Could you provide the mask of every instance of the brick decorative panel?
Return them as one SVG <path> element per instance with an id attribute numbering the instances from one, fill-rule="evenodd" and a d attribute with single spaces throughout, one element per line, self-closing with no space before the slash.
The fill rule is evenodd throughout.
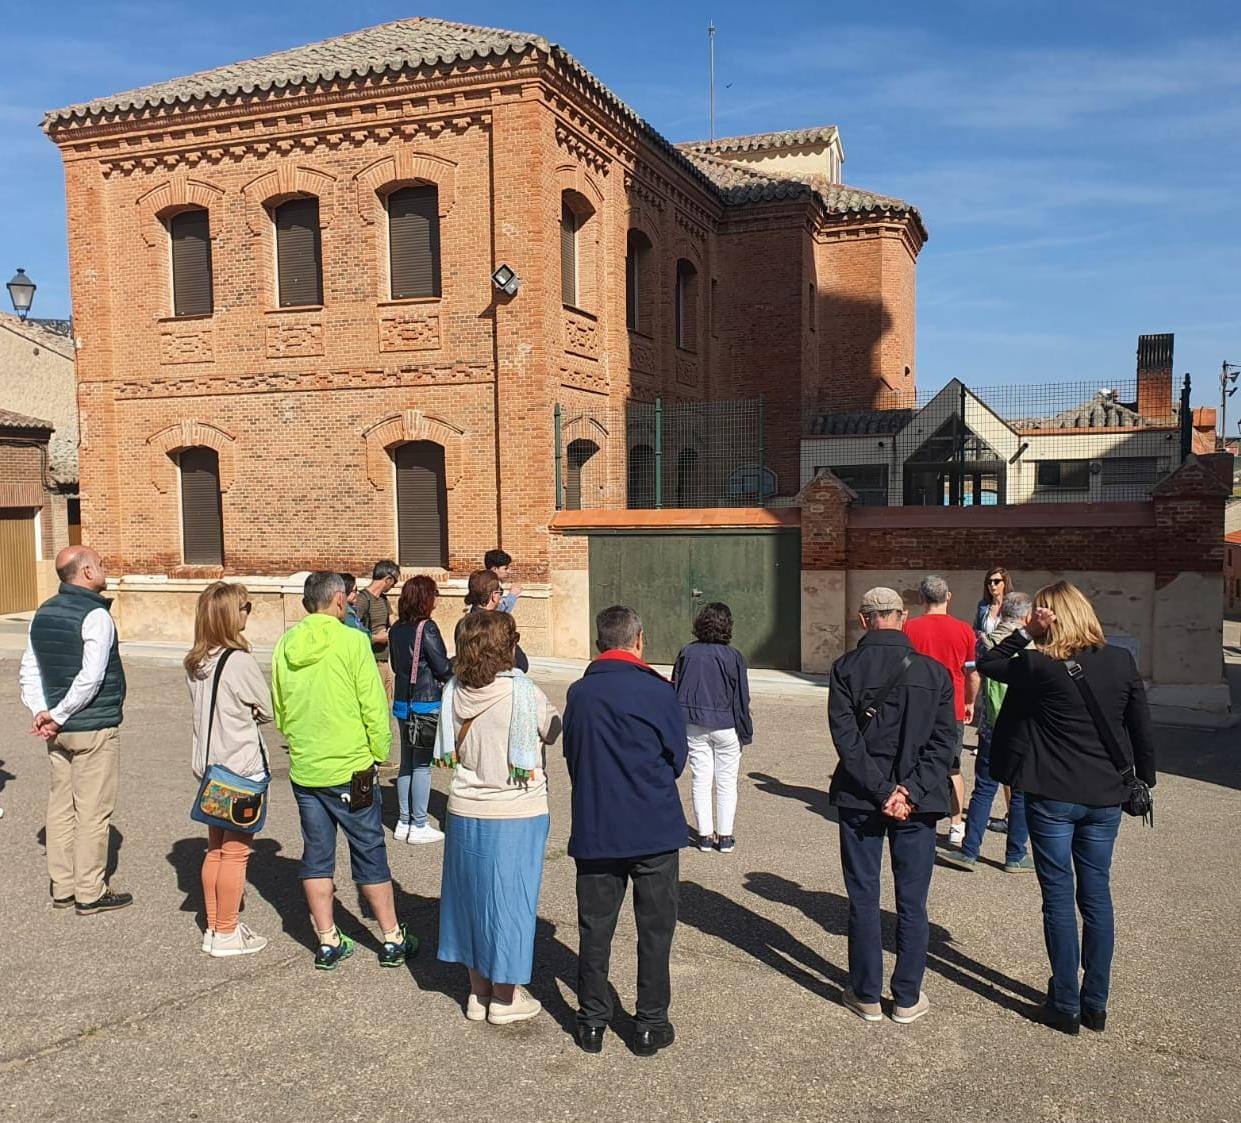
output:
<path id="1" fill-rule="evenodd" d="M 379 321 L 379 351 L 386 352 L 437 350 L 442 346 L 440 324 L 440 316 L 436 313 L 405 313 L 382 316 Z"/>
<path id="2" fill-rule="evenodd" d="M 630 369 L 634 374 L 653 378 L 658 369 L 654 341 L 644 341 L 630 334 L 629 343 Z"/>
<path id="3" fill-rule="evenodd" d="M 268 358 L 287 358 L 316 357 L 324 354 L 323 325 L 321 320 L 305 320 L 280 323 L 268 323 L 266 334 L 266 353 Z"/>
<path id="4" fill-rule="evenodd" d="M 697 386 L 699 381 L 699 364 L 697 359 L 683 354 L 678 354 L 676 358 L 676 379 L 678 383 L 688 386 Z"/>
<path id="5" fill-rule="evenodd" d="M 564 345 L 567 353 L 594 361 L 598 361 L 600 350 L 600 336 L 599 325 L 595 319 L 569 310 L 564 310 Z"/>
<path id="6" fill-rule="evenodd" d="M 161 365 L 173 365 L 191 363 L 208 363 L 214 360 L 212 329 L 210 325 L 189 325 L 169 324 L 161 327 L 159 335 Z"/>
<path id="7" fill-rule="evenodd" d="M 609 385 L 606 372 L 596 367 L 587 367 L 583 365 L 565 366 L 560 368 L 560 381 L 563 386 L 586 390 L 596 393 L 607 394 Z"/>

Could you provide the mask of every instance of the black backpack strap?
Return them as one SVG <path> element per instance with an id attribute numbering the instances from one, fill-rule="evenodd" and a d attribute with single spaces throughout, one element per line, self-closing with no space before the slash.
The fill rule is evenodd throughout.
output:
<path id="1" fill-rule="evenodd" d="M 1070 677 L 1076 685 L 1095 726 L 1098 735 L 1114 765 L 1126 783 L 1135 776 L 1135 768 L 1125 755 L 1124 751 L 1104 715 L 1097 699 L 1086 677 L 1084 668 L 1074 659 L 1068 659 L 1063 661 Z"/>
<path id="2" fill-rule="evenodd" d="M 210 743 L 214 720 L 221 677 L 224 666 L 234 649 L 225 647 L 221 652 L 214 673 L 211 694 L 209 713 L 209 719 L 204 759 L 204 770 L 210 763 Z"/>
<path id="3" fill-rule="evenodd" d="M 890 693 L 904 677 L 914 660 L 914 653 L 906 653 L 902 659 L 896 669 L 882 685 L 871 701 L 869 705 L 855 714 L 858 724 L 859 732 L 863 732 L 874 718 Z"/>

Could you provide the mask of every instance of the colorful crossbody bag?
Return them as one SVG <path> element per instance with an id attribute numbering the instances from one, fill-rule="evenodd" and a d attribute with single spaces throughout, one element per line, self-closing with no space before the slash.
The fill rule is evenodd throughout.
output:
<path id="1" fill-rule="evenodd" d="M 217 703 L 220 679 L 225 663 L 234 650 L 225 648 L 217 663 L 213 680 L 208 724 L 204 774 L 191 813 L 192 820 L 229 831 L 245 833 L 258 833 L 264 824 L 267 810 L 267 793 L 271 777 L 261 734 L 258 741 L 264 769 L 264 778 L 256 780 L 240 775 L 221 765 L 210 763 L 211 736 Z"/>

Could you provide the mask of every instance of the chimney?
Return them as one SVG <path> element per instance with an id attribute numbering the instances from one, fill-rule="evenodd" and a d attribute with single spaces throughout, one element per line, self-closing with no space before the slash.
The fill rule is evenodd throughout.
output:
<path id="1" fill-rule="evenodd" d="M 1173 418 L 1173 333 L 1139 335 L 1137 355 L 1137 395 L 1136 412 L 1144 418 L 1164 420 Z"/>

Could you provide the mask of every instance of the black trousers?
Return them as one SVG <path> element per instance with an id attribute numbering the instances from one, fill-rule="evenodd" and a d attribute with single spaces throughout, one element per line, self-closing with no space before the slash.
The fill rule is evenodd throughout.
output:
<path id="1" fill-rule="evenodd" d="M 638 957 L 636 1020 L 642 1026 L 659 1027 L 667 1024 L 671 993 L 669 958 L 677 920 L 679 881 L 679 850 L 641 857 L 603 860 L 577 860 L 576 887 L 579 925 L 578 1024 L 599 1026 L 607 1024 L 613 1016 L 608 977 L 612 939 L 628 883 L 632 878 Z"/>

